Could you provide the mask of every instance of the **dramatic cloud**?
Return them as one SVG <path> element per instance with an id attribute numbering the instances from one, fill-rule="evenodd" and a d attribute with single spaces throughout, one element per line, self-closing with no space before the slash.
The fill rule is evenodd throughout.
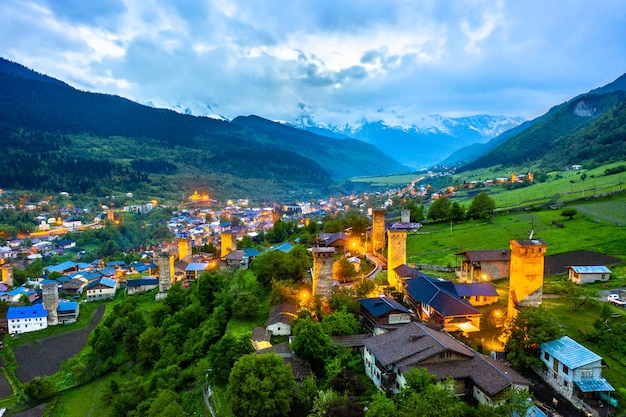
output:
<path id="1" fill-rule="evenodd" d="M 260 2 L 249 0 L 177 0 L 3 0 L 0 4 L 0 55 L 85 90 L 117 94 L 143 103 L 201 114 L 219 114 L 230 118 L 254 113 L 270 119 L 293 120 L 306 113 L 322 123 L 353 123 L 363 119 L 402 123 L 418 123 L 424 115 L 437 114 L 457 116 L 490 113 L 532 118 L 563 101 L 613 80 L 626 71 L 626 3 L 620 0 L 593 2 L 589 0 L 470 1 L 352 0 L 325 2 L 302 0 Z"/>

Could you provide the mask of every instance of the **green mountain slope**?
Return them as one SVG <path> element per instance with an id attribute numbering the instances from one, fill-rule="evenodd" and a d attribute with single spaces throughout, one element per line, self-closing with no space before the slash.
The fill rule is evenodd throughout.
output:
<path id="1" fill-rule="evenodd" d="M 62 82 L 27 69 L 18 64 L 0 59 L 0 150 L 0 163 L 7 169 L 0 181 L 0 187 L 107 194 L 112 190 L 131 191 L 152 196 L 179 196 L 198 188 L 206 189 L 216 197 L 281 198 L 328 194 L 336 179 L 360 175 L 382 174 L 401 171 L 403 167 L 370 145 L 357 141 L 339 141 L 298 131 L 257 118 L 259 123 L 235 123 L 181 114 L 168 110 L 151 108 L 117 96 L 83 92 L 75 89 Z"/>
<path id="2" fill-rule="evenodd" d="M 611 84 L 576 97 L 569 101 L 553 108 L 542 116 L 532 121 L 529 127 L 507 139 L 495 148 L 462 167 L 462 171 L 499 165 L 512 167 L 523 165 L 540 169 L 550 170 L 573 164 L 581 164 L 589 166 L 619 161 L 625 159 L 623 128 L 623 109 L 626 98 L 626 75 Z"/>

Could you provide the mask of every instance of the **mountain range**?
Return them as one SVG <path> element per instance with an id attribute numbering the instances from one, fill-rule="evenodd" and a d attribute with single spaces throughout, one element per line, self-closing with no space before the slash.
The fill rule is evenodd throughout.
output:
<path id="1" fill-rule="evenodd" d="M 178 199 L 197 190 L 208 192 L 215 198 L 249 198 L 254 201 L 282 201 L 325 196 L 338 192 L 352 192 L 353 183 L 341 180 L 352 177 L 401 173 L 442 162 L 459 166 L 461 171 L 495 165 L 549 170 L 576 163 L 590 165 L 622 160 L 626 154 L 626 75 L 610 84 L 573 98 L 531 121 L 488 115 L 454 119 L 435 116 L 424 119 L 423 126 L 390 126 L 380 121 L 338 126 L 317 124 L 311 115 L 303 115 L 296 123 L 275 122 L 256 116 L 241 116 L 230 121 L 189 115 L 142 105 L 117 96 L 79 91 L 63 82 L 0 58 L 0 162 L 4 171 L 0 179 L 0 187 L 48 192 L 65 191 L 97 196 L 120 192 L 133 192 L 140 198 L 156 197 Z"/>
<path id="2" fill-rule="evenodd" d="M 521 118 L 502 116 L 485 115 L 457 118 L 452 118 L 435 115 L 422 118 L 419 125 L 390 125 L 381 120 L 377 121 L 364 121 L 358 124 L 330 124 L 316 123 L 313 116 L 304 114 L 296 122 L 286 122 L 286 124 L 321 135 L 338 138 L 352 138 L 361 140 L 374 145 L 389 156 L 410 167 L 417 169 L 424 169 L 438 164 L 458 149 L 471 144 L 482 144 L 519 125 L 525 120 Z"/>

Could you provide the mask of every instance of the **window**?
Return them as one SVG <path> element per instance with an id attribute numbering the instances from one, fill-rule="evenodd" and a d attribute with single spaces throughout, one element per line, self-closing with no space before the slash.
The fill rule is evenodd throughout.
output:
<path id="1" fill-rule="evenodd" d="M 569 371 L 569 369 L 566 365 L 562 364 L 562 370 L 565 375 L 568 375 Z"/>
<path id="2" fill-rule="evenodd" d="M 443 358 L 448 358 L 452 357 L 452 352 L 448 351 L 444 351 L 440 353 L 440 358 L 445 359 Z"/>
<path id="3" fill-rule="evenodd" d="M 567 387 L 568 387 L 568 381 L 566 380 L 564 380 L 564 386 Z"/>
<path id="4" fill-rule="evenodd" d="M 593 376 L 593 370 L 589 369 L 583 369 L 585 370 L 581 370 L 580 374 L 581 378 L 592 378 Z"/>
<path id="5" fill-rule="evenodd" d="M 544 359 L 547 361 L 549 361 L 550 356 L 548 352 L 544 352 Z"/>

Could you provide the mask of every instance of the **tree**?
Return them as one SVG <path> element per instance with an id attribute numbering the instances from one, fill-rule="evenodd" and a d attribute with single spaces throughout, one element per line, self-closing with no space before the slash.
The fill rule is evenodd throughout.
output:
<path id="1" fill-rule="evenodd" d="M 420 222 L 425 219 L 424 218 L 424 205 L 422 204 L 417 204 L 415 200 L 411 200 L 406 204 L 405 208 L 409 210 L 410 212 L 410 221 L 413 222 Z"/>
<path id="2" fill-rule="evenodd" d="M 184 413 L 180 403 L 180 396 L 174 391 L 167 389 L 161 389 L 158 393 L 157 397 L 151 402 L 147 414 L 148 417 L 177 417 L 185 414 Z"/>
<path id="3" fill-rule="evenodd" d="M 325 333 L 321 324 L 309 318 L 299 318 L 294 322 L 293 331 L 293 339 L 291 345 L 292 351 L 301 358 L 309 361 L 314 370 L 319 370 L 323 368 L 323 362 L 331 352 L 333 346 L 332 341 L 329 335 Z"/>
<path id="4" fill-rule="evenodd" d="M 365 278 L 359 283 L 355 286 L 355 296 L 358 298 L 363 298 L 368 296 L 376 287 L 376 285 L 374 281 L 368 278 Z"/>
<path id="5" fill-rule="evenodd" d="M 460 203 L 456 202 L 453 202 L 449 209 L 448 215 L 448 219 L 452 221 L 459 221 L 464 219 L 465 217 L 465 212 L 464 208 Z"/>
<path id="6" fill-rule="evenodd" d="M 367 406 L 367 410 L 364 417 L 395 417 L 399 414 L 395 403 L 392 399 L 387 397 L 386 394 L 380 391 L 378 391 L 373 394 L 370 402 Z"/>
<path id="7" fill-rule="evenodd" d="M 561 216 L 566 217 L 568 217 L 569 220 L 573 220 L 573 217 L 578 214 L 577 210 L 573 208 L 566 208 L 561 212 Z"/>
<path id="8" fill-rule="evenodd" d="M 424 369 L 419 369 L 413 368 L 406 375 L 407 383 L 398 396 L 399 407 L 399 415 L 405 417 L 435 417 L 442 416 L 461 417 L 467 415 L 467 408 L 463 402 L 456 395 L 454 388 L 454 381 L 450 378 L 437 383 L 437 378 Z"/>
<path id="9" fill-rule="evenodd" d="M 242 319 L 255 317 L 259 310 L 259 302 L 258 297 L 250 292 L 244 291 L 235 295 L 234 300 L 232 305 L 233 317 Z"/>
<path id="10" fill-rule="evenodd" d="M 487 192 L 481 192 L 473 198 L 467 213 L 467 218 L 482 219 L 488 219 L 492 218 L 496 206 L 494 200 L 489 196 Z"/>
<path id="11" fill-rule="evenodd" d="M 340 256 L 342 257 L 333 264 L 333 274 L 334 278 L 340 282 L 346 283 L 351 281 L 357 276 L 357 272 L 354 266 L 345 256 Z"/>
<path id="12" fill-rule="evenodd" d="M 235 364 L 230 374 L 226 391 L 226 398 L 234 414 L 239 417 L 262 417 L 285 416 L 289 415 L 295 382 L 289 366 L 284 364 L 282 357 L 274 353 L 264 354 L 256 354 L 252 353 L 241 357 Z"/>
<path id="13" fill-rule="evenodd" d="M 25 393 L 31 398 L 38 401 L 46 399 L 51 397 L 57 394 L 58 390 L 56 386 L 50 379 L 40 377 L 36 377 L 24 385 L 24 389 Z"/>
<path id="14" fill-rule="evenodd" d="M 432 202 L 429 208 L 428 212 L 427 217 L 436 222 L 438 221 L 447 220 L 450 208 L 450 201 L 448 197 L 442 196 Z"/>
<path id="15" fill-rule="evenodd" d="M 591 287 L 586 287 L 582 285 L 579 285 L 570 280 L 568 280 L 566 284 L 566 295 L 569 300 L 572 301 L 572 310 L 576 311 L 583 305 L 588 301 L 593 299 L 598 296 L 598 291 Z"/>
<path id="16" fill-rule="evenodd" d="M 325 315 L 322 320 L 322 326 L 325 332 L 326 333 L 332 336 L 353 335 L 359 333 L 360 327 L 358 321 L 353 314 L 349 313 L 344 310 L 340 310 L 328 315 Z"/>
<path id="17" fill-rule="evenodd" d="M 505 337 L 507 337 L 505 348 L 507 360 L 515 366 L 519 368 L 523 368 L 527 369 L 536 366 L 541 367 L 543 363 L 539 357 L 540 353 L 540 344 L 557 339 L 563 335 L 563 332 L 557 321 L 556 317 L 542 306 L 522 308 L 515 319 L 507 323 L 505 330 Z"/>
<path id="18" fill-rule="evenodd" d="M 227 381 L 232 368 L 239 358 L 246 354 L 252 353 L 254 349 L 247 334 L 237 337 L 229 333 L 227 333 L 216 343 L 209 348 L 208 358 L 212 368 L 212 375 L 224 381 Z"/>

